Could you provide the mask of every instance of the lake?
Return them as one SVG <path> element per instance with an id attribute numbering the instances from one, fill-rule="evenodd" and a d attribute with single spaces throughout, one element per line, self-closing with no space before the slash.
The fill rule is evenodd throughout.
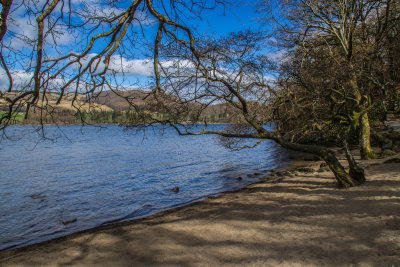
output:
<path id="1" fill-rule="evenodd" d="M 172 129 L 168 128 L 160 135 L 161 125 L 145 132 L 125 131 L 123 127 L 113 125 L 104 127 L 94 126 L 45 126 L 46 140 L 42 140 L 32 126 L 10 126 L 6 132 L 12 140 L 2 140 L 0 147 L 0 250 L 11 249 L 51 239 L 112 222 L 141 218 L 171 208 L 184 205 L 225 191 L 237 189 L 258 181 L 262 176 L 253 174 L 257 172 L 266 174 L 269 169 L 281 167 L 287 156 L 285 150 L 277 146 L 271 141 L 265 141 L 255 148 L 233 151 L 221 146 L 215 136 L 180 136 Z M 225 125 L 210 125 L 211 129 L 222 129 Z M 174 192 L 174 187 L 179 187 L 179 192 Z"/>

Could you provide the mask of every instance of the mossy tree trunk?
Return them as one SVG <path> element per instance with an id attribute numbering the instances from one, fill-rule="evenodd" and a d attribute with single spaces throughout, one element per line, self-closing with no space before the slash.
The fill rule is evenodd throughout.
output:
<path id="1" fill-rule="evenodd" d="M 368 113 L 363 113 L 360 117 L 354 126 L 358 133 L 360 154 L 362 159 L 369 159 L 375 156 L 374 152 L 372 149 L 370 141 L 370 132 L 371 132 L 369 120 Z M 360 113 L 364 109 L 365 109 L 368 103 L 368 98 L 364 96 L 364 100 L 360 88 L 357 82 L 357 75 L 353 66 L 349 61 L 350 70 L 351 72 L 350 85 L 354 98 L 356 102 L 354 108 L 356 113 Z"/>
<path id="2" fill-rule="evenodd" d="M 375 154 L 371 147 L 370 138 L 371 132 L 368 115 L 367 113 L 363 115 L 362 115 L 360 119 L 359 127 L 359 141 L 361 158 L 364 159 L 370 159 L 375 157 Z"/>
<path id="3" fill-rule="evenodd" d="M 352 176 L 346 172 L 343 166 L 338 160 L 334 154 L 330 152 L 327 152 L 324 156 L 323 158 L 328 165 L 330 169 L 334 174 L 339 186 L 340 187 L 347 188 L 355 186 L 359 183 L 358 182 L 354 180 Z"/>
<path id="4" fill-rule="evenodd" d="M 349 175 L 356 181 L 361 184 L 361 183 L 365 183 L 366 179 L 365 176 L 364 169 L 358 165 L 353 156 L 348 145 L 346 138 L 344 138 L 343 141 L 343 146 L 346 156 L 347 160 L 349 164 Z"/>

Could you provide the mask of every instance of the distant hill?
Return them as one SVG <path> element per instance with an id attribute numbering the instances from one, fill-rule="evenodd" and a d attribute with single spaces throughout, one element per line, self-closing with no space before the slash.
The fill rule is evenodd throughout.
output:
<path id="1" fill-rule="evenodd" d="M 38 107 L 31 109 L 27 120 L 23 120 L 26 104 L 21 101 L 21 111 L 16 116 L 14 123 L 37 123 L 41 122 L 48 123 L 56 123 L 69 124 L 80 123 L 83 119 L 90 123 L 123 123 L 127 122 L 134 111 L 133 105 L 143 110 L 147 110 L 159 114 L 164 114 L 155 104 L 155 98 L 146 91 L 142 90 L 132 90 L 128 91 L 118 91 L 115 93 L 112 91 L 104 91 L 88 99 L 83 96 L 79 96 L 72 106 L 73 94 L 69 93 L 64 95 L 62 101 L 56 105 L 59 95 L 54 93 L 48 93 L 43 103 L 41 95 L 38 102 Z M 232 107 L 226 104 L 217 104 L 209 106 L 203 111 L 199 122 L 206 121 L 210 123 L 228 123 L 238 121 L 235 118 L 236 110 Z M 162 96 L 163 104 L 170 107 L 176 105 L 178 106 L 179 101 L 176 97 L 169 95 Z M 0 99 L 0 113 L 4 114 L 8 109 L 7 103 L 4 99 Z M 200 110 L 202 104 L 199 103 L 187 104 L 191 110 Z M 13 92 L 11 93 L 4 93 L 11 99 L 15 98 L 19 92 Z M 47 108 L 42 110 L 42 106 Z M 188 120 L 194 120 L 188 117 Z"/>
<path id="2" fill-rule="evenodd" d="M 56 104 L 60 95 L 53 93 L 47 93 L 45 99 L 43 99 L 42 95 L 39 95 L 39 99 L 36 107 L 47 107 L 48 111 L 66 111 L 75 112 L 78 108 L 84 112 L 95 111 L 112 111 L 113 109 L 108 106 L 97 103 L 90 103 L 84 100 L 82 96 L 78 96 L 76 101 L 72 105 L 72 101 L 74 97 L 74 94 L 70 93 L 65 94 L 59 104 Z M 8 102 L 5 100 L 0 98 L 0 110 L 4 111 L 8 111 Z M 5 94 L 8 98 L 13 99 L 20 94 L 17 92 L 7 92 L 3 94 Z M 26 104 L 26 99 L 24 99 L 19 102 L 22 106 L 21 111 L 25 112 Z"/>
<path id="3" fill-rule="evenodd" d="M 149 101 L 153 97 L 145 98 L 150 93 L 142 90 L 131 90 L 129 91 L 118 91 L 117 94 L 112 91 L 105 91 L 100 93 L 91 100 L 98 104 L 107 106 L 112 109 L 118 111 L 124 111 L 132 109 L 132 104 L 139 106 L 146 106 L 146 100 Z"/>
<path id="4" fill-rule="evenodd" d="M 145 106 L 154 101 L 154 97 L 152 95 L 148 96 L 149 92 L 141 90 L 133 90 L 129 91 L 118 91 L 117 94 L 111 91 L 106 91 L 99 94 L 94 100 L 94 102 L 102 105 L 106 105 L 116 111 L 121 111 L 132 110 L 132 106 L 130 103 L 143 108 L 147 108 Z M 205 119 L 209 122 L 223 122 L 225 123 L 232 122 L 233 115 L 237 112 L 232 106 L 225 104 L 217 104 L 206 107 L 202 114 L 203 120 Z M 169 104 L 174 105 L 174 103 L 177 99 L 172 96 L 168 96 L 163 99 L 172 103 Z M 201 104 L 197 103 L 193 103 L 193 110 L 198 109 Z"/>
<path id="5" fill-rule="evenodd" d="M 24 124 L 37 124 L 41 123 L 50 124 L 75 124 L 81 122 L 82 114 L 89 113 L 96 113 L 113 112 L 113 109 L 105 105 L 97 103 L 90 103 L 83 100 L 83 97 L 79 96 L 73 103 L 74 94 L 65 94 L 58 105 L 57 102 L 60 95 L 52 93 L 47 93 L 45 99 L 41 94 L 39 97 L 36 106 L 30 108 L 28 118 L 25 119 L 26 108 L 28 99 L 23 99 L 18 102 L 15 107 L 19 106 L 18 113 L 13 113 L 14 117 L 12 118 L 11 123 Z M 0 99 L 0 116 L 8 114 L 8 102 L 4 99 Z M 19 92 L 4 93 L 8 98 L 13 99 L 19 95 Z"/>

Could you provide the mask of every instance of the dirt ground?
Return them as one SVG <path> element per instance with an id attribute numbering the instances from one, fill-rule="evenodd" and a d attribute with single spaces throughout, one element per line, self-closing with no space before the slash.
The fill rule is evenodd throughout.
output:
<path id="1" fill-rule="evenodd" d="M 338 189 L 330 172 L 299 173 L 295 176 L 275 177 L 235 192 L 226 193 L 188 206 L 152 216 L 144 220 L 122 224 L 105 229 L 97 229 L 13 251 L 0 253 L 0 266 L 377 266 L 400 267 L 400 163 L 382 163 L 390 158 L 367 161 L 361 163 L 366 166 L 367 182 L 363 185 L 348 189 Z"/>

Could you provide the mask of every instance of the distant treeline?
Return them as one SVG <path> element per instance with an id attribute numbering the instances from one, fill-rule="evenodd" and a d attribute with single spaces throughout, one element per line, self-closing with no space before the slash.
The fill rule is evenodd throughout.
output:
<path id="1" fill-rule="evenodd" d="M 14 114 L 11 120 L 11 124 L 80 124 L 84 123 L 91 124 L 131 124 L 136 122 L 140 122 L 141 116 L 135 111 L 106 111 L 84 112 L 73 112 L 69 110 L 58 110 L 50 113 L 48 112 L 38 112 L 38 111 L 29 113 L 28 118 L 25 118 L 25 112 L 19 112 Z M 216 114 L 212 113 L 201 117 L 198 121 L 191 117 L 187 117 L 186 121 L 195 122 L 202 122 L 206 121 L 209 123 L 229 123 L 230 114 L 226 112 Z M 168 119 L 168 115 L 156 112 L 152 112 L 152 117 L 161 120 Z"/>

